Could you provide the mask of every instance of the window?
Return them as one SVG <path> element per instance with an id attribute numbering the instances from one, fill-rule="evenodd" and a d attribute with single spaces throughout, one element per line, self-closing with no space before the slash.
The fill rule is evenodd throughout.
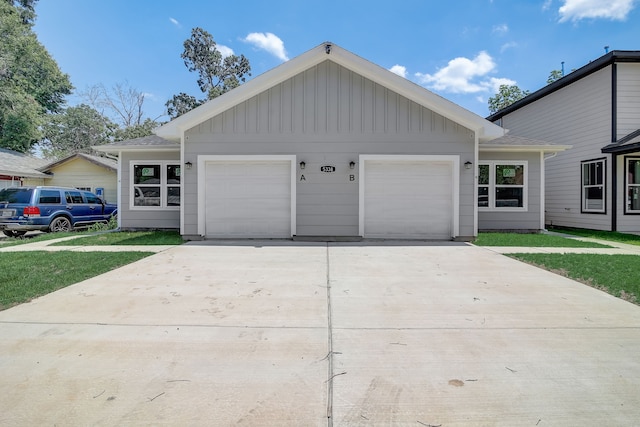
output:
<path id="1" fill-rule="evenodd" d="M 598 160 L 585 161 L 581 163 L 582 202 L 582 212 L 605 213 L 605 159 L 596 159 Z"/>
<path id="2" fill-rule="evenodd" d="M 79 203 L 80 204 L 84 203 L 84 201 L 82 195 L 79 191 L 65 191 L 65 198 L 67 203 L 72 204 L 76 203 L 75 204 Z"/>
<path id="3" fill-rule="evenodd" d="M 482 210 L 506 210 L 518 211 L 527 210 L 527 175 L 526 171 L 527 165 L 526 161 L 493 161 L 489 162 L 481 162 L 478 166 L 478 207 Z"/>
<path id="4" fill-rule="evenodd" d="M 39 197 L 39 204 L 60 204 L 61 202 L 60 191 L 56 190 L 49 190 L 41 189 Z"/>
<path id="5" fill-rule="evenodd" d="M 98 197 L 91 193 L 87 193 L 83 194 L 85 195 L 87 202 L 87 203 L 92 204 L 100 204 L 102 203 L 100 199 Z"/>
<path id="6" fill-rule="evenodd" d="M 131 164 L 132 183 L 131 194 L 131 204 L 132 208 L 147 208 L 151 209 L 162 208 L 176 208 L 180 206 L 180 192 L 181 166 L 172 162 L 137 162 Z"/>
<path id="7" fill-rule="evenodd" d="M 626 188 L 627 200 L 625 213 L 640 213 L 640 158 L 625 158 L 626 168 Z"/>

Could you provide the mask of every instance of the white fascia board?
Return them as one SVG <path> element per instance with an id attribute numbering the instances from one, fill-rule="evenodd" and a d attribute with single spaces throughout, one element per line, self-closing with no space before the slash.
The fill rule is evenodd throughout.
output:
<path id="1" fill-rule="evenodd" d="M 155 134 L 166 139 L 179 141 L 183 132 L 263 92 L 276 85 L 285 81 L 326 60 L 330 60 L 371 80 L 477 133 L 481 141 L 487 141 L 505 135 L 503 128 L 424 88 L 377 65 L 331 43 L 326 42 L 302 54 L 216 98 L 154 130 Z M 326 44 L 331 45 L 330 53 L 326 51 Z"/>
<path id="2" fill-rule="evenodd" d="M 565 151 L 573 147 L 570 145 L 529 145 L 523 146 L 507 145 L 500 145 L 480 144 L 479 148 L 479 152 L 534 152 L 555 153 Z"/>
<path id="3" fill-rule="evenodd" d="M 106 153 L 135 152 L 180 152 L 180 145 L 176 144 L 176 147 L 158 146 L 139 146 L 135 147 L 127 146 L 91 146 L 94 150 Z"/>

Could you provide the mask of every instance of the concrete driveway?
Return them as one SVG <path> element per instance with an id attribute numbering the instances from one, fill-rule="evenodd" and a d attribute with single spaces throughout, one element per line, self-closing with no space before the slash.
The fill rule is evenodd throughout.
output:
<path id="1" fill-rule="evenodd" d="M 177 247 L 0 313 L 0 424 L 5 425 L 128 425 L 385 426 L 389 425 L 434 426 L 502 425 L 506 426 L 635 425 L 640 419 L 640 307 L 485 249 L 463 244 L 413 244 L 261 242 L 208 242 Z"/>

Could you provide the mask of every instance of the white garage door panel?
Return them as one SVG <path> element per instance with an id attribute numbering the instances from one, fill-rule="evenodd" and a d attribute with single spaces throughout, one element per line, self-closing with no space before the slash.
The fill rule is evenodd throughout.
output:
<path id="1" fill-rule="evenodd" d="M 431 238 L 452 238 L 452 184 L 451 180 L 452 162 L 438 161 L 367 161 L 365 171 L 364 233 L 366 237 Z"/>
<path id="2" fill-rule="evenodd" d="M 291 163 L 287 161 L 278 162 L 274 161 L 234 161 L 232 162 L 208 162 L 206 168 L 206 236 L 211 237 L 291 237 Z"/>

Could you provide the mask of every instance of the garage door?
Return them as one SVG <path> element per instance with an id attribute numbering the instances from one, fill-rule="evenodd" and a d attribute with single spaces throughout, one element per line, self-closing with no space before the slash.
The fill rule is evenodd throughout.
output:
<path id="1" fill-rule="evenodd" d="M 367 160 L 365 164 L 364 176 L 363 213 L 364 237 L 377 238 L 444 239 L 451 239 L 454 210 L 453 203 L 452 161 L 409 161 Z"/>
<path id="2" fill-rule="evenodd" d="M 281 238 L 292 237 L 291 224 L 291 161 L 212 161 L 205 163 L 205 233 L 207 237 Z"/>

